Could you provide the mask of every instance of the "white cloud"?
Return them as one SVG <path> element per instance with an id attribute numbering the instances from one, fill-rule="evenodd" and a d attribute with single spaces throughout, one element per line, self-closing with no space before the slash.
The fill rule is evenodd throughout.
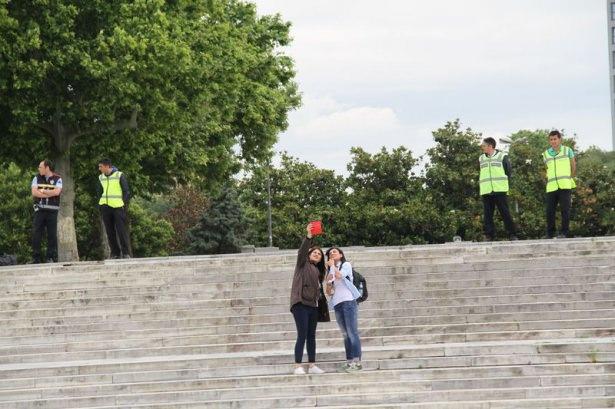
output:
<path id="1" fill-rule="evenodd" d="M 350 149 L 354 146 L 359 146 L 372 153 L 384 146 L 390 149 L 403 145 L 412 150 L 418 157 L 431 143 L 430 127 L 421 129 L 402 123 L 393 109 L 389 107 L 354 107 L 339 103 L 330 97 L 316 98 L 305 96 L 303 108 L 295 113 L 291 113 L 289 129 L 281 137 L 275 148 L 279 151 L 286 151 L 292 155 L 316 164 L 320 167 L 332 169 L 339 173 L 345 173 L 347 164 L 350 160 Z"/>
<path id="2" fill-rule="evenodd" d="M 432 143 L 431 132 L 449 120 L 460 118 L 464 125 L 486 134 L 506 135 L 521 129 L 558 127 L 577 132 L 580 146 L 596 145 L 611 149 L 606 7 L 602 0 L 442 0 L 435 2 L 420 0 L 385 0 L 378 2 L 363 0 L 312 0 L 308 2 L 281 0 L 256 0 L 259 12 L 266 14 L 279 12 L 294 25 L 290 31 L 295 40 L 286 51 L 295 59 L 300 88 L 304 95 L 304 105 L 290 116 L 290 128 L 280 138 L 278 148 L 287 150 L 300 158 L 322 165 L 323 158 L 335 163 L 355 145 L 374 152 L 381 146 L 393 147 L 403 144 L 419 155 Z M 320 149 L 326 153 L 314 155 Z"/>

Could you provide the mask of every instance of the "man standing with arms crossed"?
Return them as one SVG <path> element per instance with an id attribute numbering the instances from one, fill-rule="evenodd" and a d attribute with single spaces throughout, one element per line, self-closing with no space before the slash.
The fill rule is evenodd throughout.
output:
<path id="1" fill-rule="evenodd" d="M 507 199 L 509 188 L 509 178 L 511 174 L 511 166 L 507 155 L 500 151 L 495 149 L 496 143 L 492 137 L 484 138 L 481 145 L 483 153 L 479 158 L 480 170 L 479 182 L 480 184 L 480 194 L 483 202 L 484 212 L 484 235 L 486 241 L 492 241 L 495 237 L 495 227 L 493 217 L 496 206 L 502 217 L 509 236 L 510 240 L 517 240 L 514 224 L 510 214 Z"/>
<path id="2" fill-rule="evenodd" d="M 34 263 L 41 263 L 41 243 L 44 230 L 46 229 L 47 233 L 47 241 L 46 262 L 58 262 L 57 247 L 57 219 L 60 206 L 60 195 L 62 191 L 62 178 L 54 172 L 54 167 L 51 161 L 47 160 L 43 160 L 38 167 L 38 173 L 34 177 L 31 184 L 31 191 L 34 201 L 33 240 L 32 238 L 33 260 Z"/>
<path id="3" fill-rule="evenodd" d="M 549 143 L 551 147 L 541 154 L 546 166 L 547 183 L 546 188 L 546 207 L 547 229 L 547 238 L 551 238 L 555 237 L 556 228 L 555 223 L 555 216 L 557 204 L 560 203 L 561 213 L 561 230 L 558 238 L 565 238 L 569 236 L 569 226 L 571 202 L 571 194 L 576 185 L 574 178 L 576 174 L 576 160 L 572 149 L 561 144 L 562 140 L 562 134 L 557 130 L 549 132 Z"/>
<path id="4" fill-rule="evenodd" d="M 114 167 L 109 159 L 104 159 L 99 162 L 98 166 L 100 173 L 99 178 L 98 193 L 100 197 L 99 201 L 99 205 L 106 231 L 111 253 L 110 256 L 113 259 L 124 258 L 131 258 L 130 253 L 130 242 L 127 224 L 127 208 L 130 198 L 130 192 L 128 183 L 125 175 Z"/>

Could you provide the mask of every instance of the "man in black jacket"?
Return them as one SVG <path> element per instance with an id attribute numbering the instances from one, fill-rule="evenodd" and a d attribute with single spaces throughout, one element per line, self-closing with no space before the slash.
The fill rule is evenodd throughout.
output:
<path id="1" fill-rule="evenodd" d="M 62 178 L 54 172 L 54 167 L 51 161 L 45 160 L 39 163 L 38 172 L 34 177 L 31 183 L 31 191 L 34 201 L 33 240 L 32 238 L 33 260 L 34 263 L 41 263 L 41 244 L 43 232 L 47 230 L 47 250 L 46 258 L 47 262 L 58 262 L 57 247 L 57 218 L 60 205 L 60 195 L 62 191 Z"/>

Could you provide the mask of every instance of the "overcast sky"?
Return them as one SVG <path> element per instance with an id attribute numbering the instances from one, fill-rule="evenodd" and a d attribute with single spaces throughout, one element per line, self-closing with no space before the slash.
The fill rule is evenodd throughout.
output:
<path id="1" fill-rule="evenodd" d="M 326 168 L 345 173 L 351 146 L 360 146 L 370 152 L 404 145 L 418 156 L 433 144 L 431 132 L 450 120 L 459 118 L 464 126 L 497 138 L 524 129 L 565 129 L 567 134 L 576 133 L 580 148 L 596 145 L 603 149 L 611 149 L 606 2 L 602 0 L 382 0 L 378 2 L 363 0 L 255 0 L 260 14 L 280 13 L 285 20 L 292 22 L 293 44 L 284 51 L 294 59 L 303 106 L 289 115 L 289 129 L 280 136 L 276 149 Z"/>

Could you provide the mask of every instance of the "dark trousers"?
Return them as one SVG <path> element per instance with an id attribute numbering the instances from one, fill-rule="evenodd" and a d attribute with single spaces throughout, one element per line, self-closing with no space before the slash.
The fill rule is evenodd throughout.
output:
<path id="1" fill-rule="evenodd" d="M 484 231 L 485 235 L 491 238 L 495 237 L 494 213 L 496 206 L 502 218 L 509 236 L 512 236 L 516 234 L 514 224 L 510 213 L 506 194 L 488 194 L 482 196 L 484 211 Z"/>
<path id="2" fill-rule="evenodd" d="M 47 209 L 39 209 L 34 212 L 33 227 L 32 245 L 33 253 L 33 258 L 34 262 L 41 262 L 41 243 L 45 229 L 47 233 L 47 254 L 46 258 L 57 261 L 57 221 L 58 211 Z"/>
<path id="3" fill-rule="evenodd" d="M 105 205 L 101 205 L 100 208 L 104 225 L 106 231 L 111 253 L 111 257 L 119 257 L 123 255 L 130 255 L 130 250 L 126 211 L 124 207 L 115 208 Z"/>
<path id="4" fill-rule="evenodd" d="M 296 303 L 291 309 L 295 322 L 297 330 L 297 338 L 294 351 L 295 361 L 298 364 L 302 362 L 304 347 L 307 341 L 308 362 L 313 363 L 316 361 L 316 330 L 318 319 L 318 308 L 305 305 L 301 303 Z"/>
<path id="5" fill-rule="evenodd" d="M 565 236 L 569 236 L 569 226 L 571 202 L 571 189 L 559 189 L 552 192 L 548 192 L 546 195 L 546 207 L 547 229 L 547 237 L 555 237 L 556 228 L 555 224 L 556 218 L 556 212 L 557 204 L 560 203 L 561 215 L 561 234 Z"/>

